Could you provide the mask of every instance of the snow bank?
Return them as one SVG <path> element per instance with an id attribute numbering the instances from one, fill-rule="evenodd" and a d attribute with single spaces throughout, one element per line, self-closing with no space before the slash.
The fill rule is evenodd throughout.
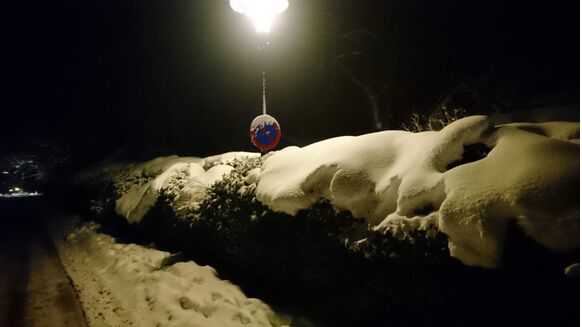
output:
<path id="1" fill-rule="evenodd" d="M 288 325 L 268 305 L 257 299 L 247 298 L 238 287 L 218 277 L 215 270 L 208 266 L 200 266 L 191 261 L 177 263 L 167 266 L 163 264 L 172 258 L 169 253 L 147 248 L 133 244 L 119 244 L 111 237 L 97 232 L 98 224 L 89 223 L 73 229 L 64 236 L 56 237 L 60 257 L 78 292 L 90 326 L 242 326 L 277 326 Z"/>
<path id="2" fill-rule="evenodd" d="M 413 133 L 402 131 L 386 131 L 354 137 L 339 137 L 312 144 L 302 148 L 290 147 L 273 154 L 264 162 L 257 187 L 257 198 L 272 209 L 294 215 L 299 210 L 308 208 L 320 198 L 328 199 L 335 208 L 349 210 L 356 217 L 365 217 L 376 230 L 402 229 L 402 225 L 419 226 L 435 225 L 450 238 L 449 246 L 451 254 L 467 264 L 494 268 L 499 262 L 507 223 L 514 219 L 529 236 L 550 249 L 564 251 L 579 248 L 579 123 L 512 124 L 493 127 L 486 116 L 473 116 L 456 121 L 438 132 Z M 485 158 L 449 169 L 449 165 L 461 159 L 468 145 L 480 143 L 492 149 Z"/>
<path id="3" fill-rule="evenodd" d="M 115 172 L 113 178 L 118 184 L 117 188 L 122 196 L 116 200 L 115 212 L 123 216 L 131 223 L 138 223 L 155 204 L 160 194 L 164 191 L 172 195 L 181 203 L 188 202 L 190 206 L 195 206 L 196 202 L 200 200 L 207 188 L 220 179 L 231 170 L 231 166 L 222 164 L 236 159 L 257 157 L 261 154 L 244 152 L 231 152 L 204 158 L 171 156 L 157 158 L 144 163 L 129 166 L 123 173 Z M 210 167 L 206 172 L 205 167 Z M 181 181 L 176 185 L 177 180 Z"/>

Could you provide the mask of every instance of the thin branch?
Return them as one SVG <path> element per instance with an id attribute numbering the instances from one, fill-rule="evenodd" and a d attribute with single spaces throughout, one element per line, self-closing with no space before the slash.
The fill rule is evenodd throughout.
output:
<path id="1" fill-rule="evenodd" d="M 371 94 L 370 88 L 356 77 L 356 76 L 341 64 L 339 64 L 340 69 L 357 85 L 359 86 L 369 94 Z"/>
<path id="2" fill-rule="evenodd" d="M 379 97 L 387 91 L 390 85 L 390 82 L 387 82 L 382 89 L 377 95 L 377 97 Z"/>

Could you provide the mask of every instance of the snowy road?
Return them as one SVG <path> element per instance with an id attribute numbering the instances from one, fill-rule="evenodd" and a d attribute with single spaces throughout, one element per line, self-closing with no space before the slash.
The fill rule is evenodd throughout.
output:
<path id="1" fill-rule="evenodd" d="M 40 217 L 40 200 L 31 198 L 20 198 L 16 199 L 0 199 L 0 218 L 1 222 L 0 237 L 0 326 L 86 326 L 83 312 L 69 279 L 63 268 L 53 244 L 43 226 L 43 221 Z"/>

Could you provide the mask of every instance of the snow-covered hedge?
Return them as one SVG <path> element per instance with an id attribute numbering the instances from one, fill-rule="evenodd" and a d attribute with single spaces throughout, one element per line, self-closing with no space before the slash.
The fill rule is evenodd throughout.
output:
<path id="1" fill-rule="evenodd" d="M 183 180 L 187 167 L 173 174 L 160 190 L 155 202 L 139 221 L 121 227 L 120 237 L 133 236 L 128 240 L 146 243 L 154 242 L 164 249 L 175 252 L 180 251 L 202 264 L 211 264 L 224 276 L 252 289 L 261 297 L 294 306 L 293 314 L 305 315 L 325 325 L 337 324 L 336 317 L 328 315 L 335 310 L 346 311 L 345 322 L 356 323 L 364 317 L 378 315 L 386 305 L 396 306 L 402 298 L 415 303 L 416 307 L 432 306 L 440 297 L 422 285 L 430 280 L 428 274 L 440 275 L 439 264 L 448 267 L 457 265 L 448 254 L 445 235 L 420 231 L 396 237 L 389 237 L 371 230 L 362 219 L 355 219 L 348 211 L 337 211 L 325 200 L 317 202 L 308 209 L 298 211 L 295 216 L 273 211 L 256 199 L 255 192 L 258 171 L 265 160 L 255 157 L 247 157 L 228 161 L 230 167 L 229 172 L 196 195 L 197 202 L 183 191 L 189 187 Z M 105 207 L 101 206 L 95 217 L 108 229 L 120 221 L 111 216 L 112 211 L 121 206 L 105 201 Z M 115 192 L 144 186 L 143 180 L 156 180 L 151 178 L 132 179 L 133 187 L 106 187 L 113 197 L 129 199 Z M 224 166 L 223 162 L 206 165 L 206 172 Z M 366 239 L 353 244 L 352 239 L 360 239 L 367 235 Z M 123 175 L 129 176 L 125 167 Z"/>
<path id="2" fill-rule="evenodd" d="M 535 280 L 548 269 L 558 272 L 563 257 L 550 253 L 576 253 L 579 249 L 579 123 L 513 124 L 493 127 L 485 116 L 473 116 L 456 121 L 440 131 L 419 132 L 391 131 L 325 140 L 302 148 L 290 147 L 263 157 L 249 153 L 233 153 L 205 158 L 163 157 L 142 164 L 106 166 L 84 175 L 79 181 L 89 189 L 90 207 L 106 228 L 116 214 L 124 219 L 119 226 L 135 233 L 144 242 L 155 242 L 171 250 L 182 251 L 218 268 L 221 273 L 250 282 L 251 287 L 275 297 L 285 293 L 288 300 L 297 304 L 316 293 L 326 298 L 316 309 L 305 307 L 306 314 L 343 310 L 354 313 L 352 319 L 378 314 L 384 305 L 403 314 L 412 308 L 424 308 L 422 319 L 438 319 L 439 310 L 453 302 L 471 315 L 479 315 L 481 302 L 456 302 L 455 296 L 474 292 L 488 298 L 491 290 L 501 291 L 507 287 L 506 270 L 514 277 L 529 267 L 536 267 Z M 528 305 L 536 298 L 520 294 L 523 284 L 513 281 L 517 285 L 500 304 L 515 300 Z M 492 268 L 507 260 L 496 273 L 474 272 L 458 263 L 450 255 L 469 265 Z M 539 292 L 551 296 L 564 286 L 560 285 Z M 508 230 L 518 236 L 517 244 L 507 236 Z M 555 265 L 550 268 L 536 266 L 538 261 Z M 490 283 L 473 285 L 474 277 Z"/>
<path id="3" fill-rule="evenodd" d="M 499 264 L 508 223 L 515 220 L 527 235 L 548 248 L 557 251 L 574 251 L 579 249 L 579 123 L 512 124 L 492 127 L 486 116 L 472 116 L 455 121 L 440 131 L 413 133 L 401 131 L 388 131 L 353 137 L 341 137 L 325 140 L 302 148 L 290 147 L 276 153 L 265 161 L 257 188 L 257 198 L 274 210 L 294 215 L 298 210 L 308 208 L 321 198 L 327 199 L 336 208 L 350 211 L 356 217 L 365 218 L 376 230 L 384 232 L 406 225 L 415 229 L 433 225 L 448 236 L 451 255 L 470 265 L 494 267 Z M 476 149 L 491 149 L 471 162 L 465 159 Z"/>
<path id="4" fill-rule="evenodd" d="M 386 131 L 353 137 L 349 136 L 325 140 L 302 148 L 289 147 L 259 159 L 257 154 L 237 152 L 205 158 L 162 157 L 142 164 L 110 167 L 99 170 L 100 175 L 91 179 L 101 181 L 102 202 L 95 209 L 115 203 L 115 212 L 126 218 L 129 223 L 138 223 L 154 206 L 160 195 L 170 199 L 171 205 L 179 217 L 189 214 L 209 219 L 200 204 L 205 201 L 216 201 L 216 188 L 210 187 L 234 170 L 233 165 L 246 165 L 244 169 L 235 172 L 243 184 L 234 186 L 240 197 L 228 200 L 240 204 L 246 201 L 258 201 L 273 211 L 295 216 L 300 210 L 308 209 L 321 200 L 327 200 L 336 211 L 348 211 L 353 217 L 365 219 L 369 226 L 379 232 L 385 233 L 437 230 L 448 236 L 450 254 L 471 266 L 494 267 L 499 265 L 508 224 L 515 221 L 526 234 L 548 249 L 560 252 L 579 250 L 579 124 L 562 122 L 535 124 L 522 123 L 492 126 L 486 116 L 472 116 L 455 121 L 441 130 L 415 133 L 400 131 Z M 364 242 L 366 228 L 360 228 L 347 236 L 346 242 Z"/>

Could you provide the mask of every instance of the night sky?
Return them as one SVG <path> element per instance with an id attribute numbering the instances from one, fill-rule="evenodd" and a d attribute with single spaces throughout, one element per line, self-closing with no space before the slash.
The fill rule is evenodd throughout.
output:
<path id="1" fill-rule="evenodd" d="M 261 112 L 261 71 L 267 71 L 268 111 L 283 125 L 283 145 L 303 145 L 332 136 L 373 132 L 370 116 L 362 91 L 339 69 L 345 67 L 375 86 L 391 85 L 380 101 L 386 127 L 395 128 L 414 112 L 427 112 L 446 90 L 461 82 L 474 86 L 488 97 L 502 100 L 509 109 L 579 103 L 580 26 L 578 1 L 529 1 L 401 0 L 379 1 L 345 0 L 290 0 L 290 7 L 278 20 L 268 38 L 271 44 L 264 50 L 257 49 L 265 40 L 258 36 L 248 19 L 233 12 L 225 0 L 79 0 L 47 1 L 33 0 L 4 2 L 2 47 L 3 77 L 1 149 L 4 153 L 14 151 L 30 138 L 41 137 L 62 144 L 80 161 L 97 160 L 120 149 L 129 159 L 144 159 L 163 154 L 206 155 L 235 150 L 252 150 L 247 130 L 251 120 Z M 345 54 L 359 54 L 346 60 Z"/>

